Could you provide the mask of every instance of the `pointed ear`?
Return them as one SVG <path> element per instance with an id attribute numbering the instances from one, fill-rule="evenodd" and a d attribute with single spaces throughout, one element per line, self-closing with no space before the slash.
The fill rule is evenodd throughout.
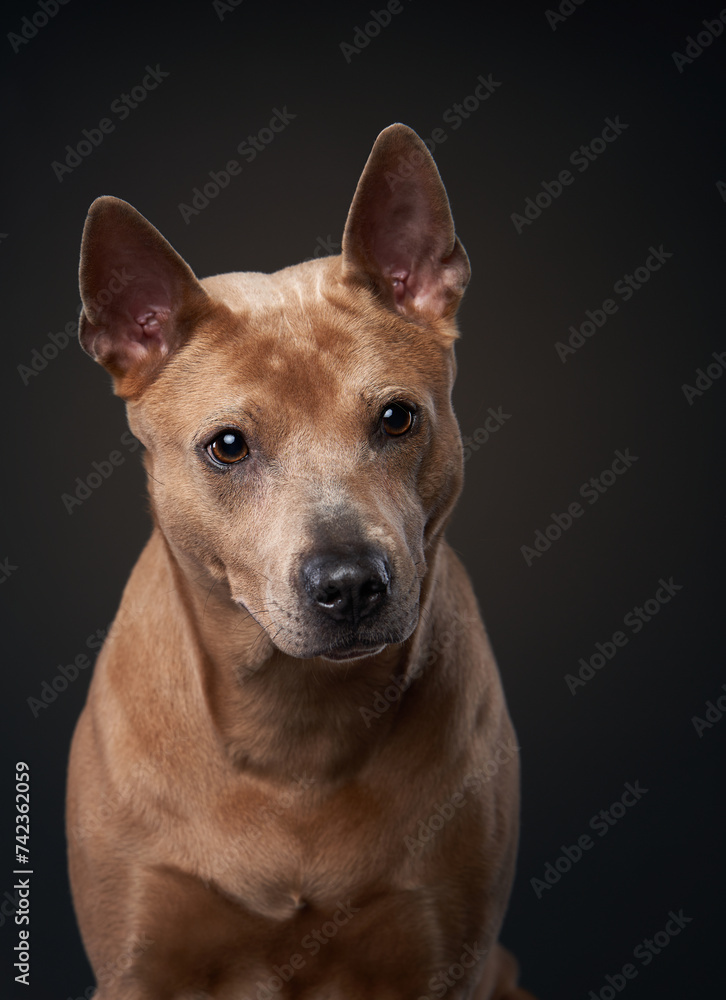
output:
<path id="1" fill-rule="evenodd" d="M 154 227 L 129 204 L 119 199 L 106 196 L 95 200 L 90 208 L 83 232 L 79 277 L 83 308 L 80 319 L 79 338 L 83 349 L 112 373 L 117 394 L 127 396 L 139 391 L 168 355 L 183 343 L 196 320 L 205 311 L 209 300 L 190 268 Z"/>
<path id="2" fill-rule="evenodd" d="M 343 274 L 345 280 L 372 283 L 389 307 L 412 318 L 436 319 L 453 316 L 470 277 L 469 259 L 456 235 L 447 196 L 436 166 L 424 143 L 413 130 L 402 124 L 393 124 L 379 134 L 358 184 L 345 227 L 342 246 Z"/>

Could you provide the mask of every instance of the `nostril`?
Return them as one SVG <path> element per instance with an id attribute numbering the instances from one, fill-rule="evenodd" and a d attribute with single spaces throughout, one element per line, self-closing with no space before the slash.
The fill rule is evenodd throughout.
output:
<path id="1" fill-rule="evenodd" d="M 324 588 L 319 590 L 314 596 L 314 600 L 318 603 L 326 607 L 332 607 L 342 596 L 340 588 L 333 585 L 329 585 Z"/>
<path id="2" fill-rule="evenodd" d="M 381 598 L 381 597 L 386 590 L 388 585 L 388 579 L 380 576 L 364 581 L 360 589 L 361 598 L 368 601 L 373 601 Z"/>

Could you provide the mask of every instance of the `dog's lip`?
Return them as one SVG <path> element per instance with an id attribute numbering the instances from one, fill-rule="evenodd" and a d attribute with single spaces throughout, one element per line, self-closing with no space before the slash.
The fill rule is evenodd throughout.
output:
<path id="1" fill-rule="evenodd" d="M 336 649 L 327 650 L 317 655 L 321 658 L 338 662 L 363 658 L 376 655 L 381 652 L 385 648 L 384 644 L 366 646 L 358 645 Z"/>

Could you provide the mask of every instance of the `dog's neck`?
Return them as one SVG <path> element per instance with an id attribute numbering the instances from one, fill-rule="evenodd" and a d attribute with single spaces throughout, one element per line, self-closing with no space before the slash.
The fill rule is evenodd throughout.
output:
<path id="1" fill-rule="evenodd" d="M 406 675 L 415 659 L 412 653 L 426 637 L 435 553 L 428 552 L 430 567 L 422 588 L 420 624 L 408 642 L 389 646 L 377 655 L 344 662 L 296 658 L 279 651 L 251 614 L 233 601 L 227 586 L 171 548 L 158 529 L 155 541 L 175 581 L 175 600 L 181 600 L 189 613 L 197 665 L 204 691 L 208 720 L 234 766 L 287 783 L 304 778 L 325 782 L 343 780 L 364 767 L 385 741 L 396 722 L 413 678 Z"/>

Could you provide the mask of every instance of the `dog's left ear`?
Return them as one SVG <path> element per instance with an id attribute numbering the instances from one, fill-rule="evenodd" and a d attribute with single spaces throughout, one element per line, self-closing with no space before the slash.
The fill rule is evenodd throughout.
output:
<path id="1" fill-rule="evenodd" d="M 118 396 L 128 397 L 140 391 L 161 365 L 186 339 L 195 321 L 208 307 L 208 297 L 187 264 L 153 226 L 129 204 L 115 197 L 105 196 L 96 199 L 90 208 L 83 233 L 79 277 L 83 309 L 80 319 L 79 338 L 83 349 L 111 372 Z"/>
<path id="2" fill-rule="evenodd" d="M 400 123 L 387 127 L 377 138 L 358 184 L 348 216 L 342 243 L 343 276 L 345 280 L 372 283 L 389 307 L 412 318 L 435 320 L 453 315 L 469 280 L 470 268 L 466 253 L 456 235 L 446 192 L 435 164 L 426 146 L 413 130 Z"/>

